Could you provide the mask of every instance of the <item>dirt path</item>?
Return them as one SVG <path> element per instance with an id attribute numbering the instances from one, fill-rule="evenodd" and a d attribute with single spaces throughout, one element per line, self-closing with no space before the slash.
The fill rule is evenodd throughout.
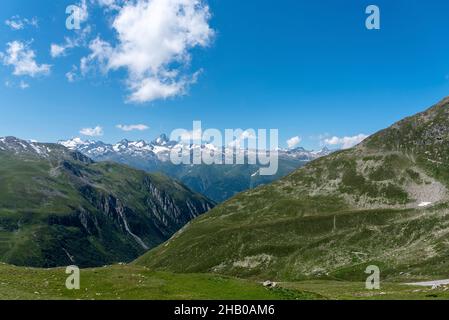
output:
<path id="1" fill-rule="evenodd" d="M 405 283 L 406 285 L 421 286 L 436 286 L 449 285 L 449 279 L 444 279 L 446 280 L 438 280 L 422 282 L 410 283 Z"/>

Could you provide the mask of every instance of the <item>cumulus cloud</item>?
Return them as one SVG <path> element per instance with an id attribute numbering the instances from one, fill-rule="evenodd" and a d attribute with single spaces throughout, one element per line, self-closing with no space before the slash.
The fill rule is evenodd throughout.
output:
<path id="1" fill-rule="evenodd" d="M 28 76 L 33 77 L 41 75 L 46 75 L 50 73 L 51 66 L 47 64 L 38 64 L 35 60 L 36 56 L 35 51 L 29 48 L 28 44 L 18 41 L 8 42 L 6 53 L 0 54 L 0 57 L 4 65 L 8 66 L 12 66 L 14 69 L 13 74 L 17 76 Z"/>
<path id="2" fill-rule="evenodd" d="M 299 136 L 294 136 L 296 137 L 293 137 L 287 140 L 287 144 L 289 148 L 293 148 L 299 144 L 302 140 Z"/>
<path id="3" fill-rule="evenodd" d="M 120 125 L 115 126 L 119 129 L 126 132 L 135 131 L 144 131 L 149 129 L 149 126 L 142 124 L 128 125 L 124 125 L 118 124 Z"/>
<path id="4" fill-rule="evenodd" d="M 364 140 L 369 136 L 364 134 L 358 134 L 360 135 L 352 136 L 339 137 L 335 136 L 330 138 L 325 139 L 324 142 L 326 145 L 337 146 L 341 146 L 342 149 L 348 149 L 358 144 Z"/>
<path id="5" fill-rule="evenodd" d="M 130 92 L 129 101 L 138 103 L 149 102 L 158 99 L 164 99 L 184 94 L 188 86 L 196 81 L 197 72 L 190 76 L 186 71 L 191 59 L 191 48 L 208 46 L 215 33 L 209 25 L 210 15 L 209 8 L 203 0 L 139 0 L 127 2 L 107 0 L 99 0 L 100 4 L 117 10 L 113 19 L 112 26 L 118 38 L 115 45 L 98 38 L 92 41 L 89 46 L 91 53 L 82 59 L 80 68 L 82 72 L 86 72 L 90 69 L 92 64 L 98 63 L 104 72 L 122 69 L 126 70 L 128 75 L 126 83 Z"/>
<path id="6" fill-rule="evenodd" d="M 19 17 L 21 16 L 16 15 L 5 21 L 5 24 L 13 30 L 21 30 L 28 26 L 38 27 L 38 21 L 36 17 L 30 18 L 32 19 L 24 18 Z"/>
<path id="7" fill-rule="evenodd" d="M 84 128 L 80 130 L 80 134 L 84 135 L 85 136 L 96 137 L 101 136 L 105 133 L 103 133 L 103 129 L 101 126 L 97 126 L 94 128 Z"/>
<path id="8" fill-rule="evenodd" d="M 128 99 L 133 102 L 142 102 L 151 101 L 159 99 L 164 99 L 184 93 L 186 87 L 189 82 L 185 80 L 177 81 L 164 82 L 157 78 L 149 78 L 143 79 L 140 81 L 129 81 L 128 85 L 132 92 Z"/>

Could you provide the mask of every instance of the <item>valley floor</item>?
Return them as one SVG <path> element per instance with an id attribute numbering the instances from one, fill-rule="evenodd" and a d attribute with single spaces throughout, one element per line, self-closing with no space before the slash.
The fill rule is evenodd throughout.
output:
<path id="1" fill-rule="evenodd" d="M 396 283 L 383 283 L 380 290 L 370 291 L 365 289 L 364 283 L 356 282 L 322 280 L 318 281 L 288 282 L 279 284 L 277 288 L 271 289 L 264 288 L 259 282 L 207 274 L 175 274 L 163 272 L 155 272 L 143 267 L 123 265 L 111 266 L 101 268 L 87 269 L 81 271 L 81 290 L 69 291 L 65 286 L 66 276 L 64 268 L 48 269 L 39 269 L 16 267 L 0 264 L 0 300 L 44 300 L 67 299 L 100 300 L 127 300 L 132 299 L 165 300 L 271 300 L 354 299 L 449 299 L 449 291 L 445 286 L 435 289 L 428 287 L 412 286 Z"/>

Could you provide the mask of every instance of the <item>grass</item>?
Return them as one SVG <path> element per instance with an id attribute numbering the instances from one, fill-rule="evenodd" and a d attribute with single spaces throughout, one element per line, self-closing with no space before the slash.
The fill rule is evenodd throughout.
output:
<path id="1" fill-rule="evenodd" d="M 93 300 L 213 300 L 281 300 L 286 299 L 301 300 L 318 299 L 319 295 L 293 289 L 283 288 L 267 289 L 257 282 L 216 275 L 204 274 L 175 274 L 164 272 L 155 272 L 143 267 L 123 265 L 118 265 L 92 269 L 81 269 L 81 290 L 69 290 L 64 286 L 67 276 L 63 268 L 49 269 L 38 269 L 0 265 L 0 299 L 5 300 L 59 300 L 70 299 Z"/>
<path id="2" fill-rule="evenodd" d="M 180 300 L 358 300 L 398 300 L 403 299 L 420 300 L 449 299 L 449 292 L 444 288 L 433 290 L 429 288 L 410 286 L 399 283 L 389 282 L 382 282 L 380 290 L 366 290 L 364 282 L 350 281 L 322 280 L 287 282 L 279 283 L 277 287 L 270 289 L 263 287 L 260 282 L 210 274 L 175 274 L 166 272 L 154 271 L 144 267 L 129 265 L 117 265 L 98 268 L 81 270 L 81 290 L 68 290 L 65 286 L 66 276 L 64 268 L 43 269 L 26 268 L 0 264 L 0 300 Z"/>
<path id="3" fill-rule="evenodd" d="M 169 241 L 138 259 L 135 263 L 141 265 L 172 272 L 214 272 L 239 277 L 262 280 L 269 279 L 280 281 L 295 281 L 324 276 L 337 276 L 340 280 L 361 281 L 365 275 L 363 271 L 369 263 L 381 266 L 385 275 L 393 278 L 401 272 L 410 272 L 411 281 L 424 275 L 439 278 L 447 278 L 449 261 L 445 235 L 449 227 L 446 214 L 430 210 L 387 210 L 344 210 L 332 213 L 307 216 L 299 215 L 293 218 L 274 219 L 266 222 L 262 213 L 258 221 L 242 219 L 242 213 L 231 215 L 221 212 L 215 212 L 199 218 Z"/>
<path id="4" fill-rule="evenodd" d="M 294 282 L 286 283 L 281 283 L 281 286 L 290 289 L 312 292 L 331 300 L 445 300 L 449 299 L 449 292 L 443 288 L 434 290 L 429 287 L 421 287 L 405 285 L 401 283 L 386 282 L 381 284 L 380 290 L 366 290 L 364 282 L 333 281 L 319 280 L 313 281 Z"/>

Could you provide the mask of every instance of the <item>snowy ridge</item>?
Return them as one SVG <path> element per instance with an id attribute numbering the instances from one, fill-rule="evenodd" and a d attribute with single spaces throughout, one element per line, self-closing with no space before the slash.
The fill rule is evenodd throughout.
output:
<path id="1" fill-rule="evenodd" d="M 171 152 L 173 149 L 178 151 L 187 149 L 191 152 L 196 149 L 200 149 L 202 153 L 215 154 L 220 151 L 220 148 L 211 144 L 205 144 L 201 145 L 181 143 L 169 140 L 165 134 L 163 134 L 153 141 L 149 142 L 143 140 L 135 141 L 129 141 L 125 139 L 115 144 L 107 144 L 100 141 L 84 141 L 79 138 L 75 138 L 70 140 L 60 141 L 58 143 L 72 150 L 76 150 L 86 155 L 95 159 L 107 157 L 112 155 L 145 158 L 162 161 L 163 162 L 169 161 Z M 293 149 L 278 149 L 279 157 L 289 158 L 299 160 L 310 161 L 329 154 L 333 152 L 326 148 L 316 151 L 309 151 L 300 147 Z M 221 152 L 223 156 L 235 152 L 232 148 L 222 148 Z M 243 153 L 246 155 L 256 152 L 255 150 L 243 150 L 237 150 L 236 154 Z"/>
<path id="2" fill-rule="evenodd" d="M 6 151 L 13 152 L 16 154 L 33 154 L 38 155 L 42 157 L 47 157 L 52 152 L 51 148 L 44 144 L 30 141 L 23 140 L 13 137 L 0 137 L 0 151 Z"/>

